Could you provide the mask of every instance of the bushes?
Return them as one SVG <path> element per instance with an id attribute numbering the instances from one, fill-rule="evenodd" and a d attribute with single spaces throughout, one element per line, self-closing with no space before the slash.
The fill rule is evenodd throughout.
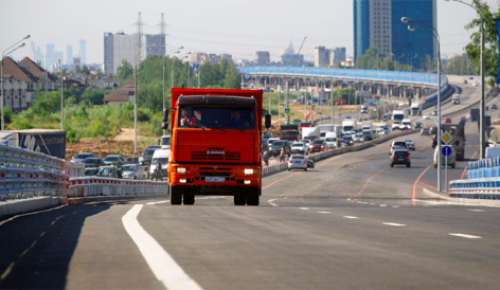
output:
<path id="1" fill-rule="evenodd" d="M 13 111 L 9 108 L 5 107 L 7 108 L 4 108 L 4 120 L 5 124 L 10 124 L 12 122 L 14 115 Z"/>

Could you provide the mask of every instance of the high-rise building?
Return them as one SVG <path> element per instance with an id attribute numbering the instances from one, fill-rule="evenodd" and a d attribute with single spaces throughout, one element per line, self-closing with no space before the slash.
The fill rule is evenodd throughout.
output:
<path id="1" fill-rule="evenodd" d="M 72 45 L 67 45 L 66 48 L 66 60 L 65 64 L 67 65 L 71 65 L 73 62 L 73 49 Z"/>
<path id="2" fill-rule="evenodd" d="M 46 46 L 45 68 L 45 69 L 51 72 L 53 71 L 53 67 L 57 64 L 57 57 L 55 51 L 55 45 L 53 44 L 48 43 Z"/>
<path id="3" fill-rule="evenodd" d="M 434 59 L 437 51 L 437 44 L 434 38 L 431 34 L 420 31 L 410 32 L 407 24 L 401 22 L 401 17 L 407 17 L 418 22 L 424 23 L 437 29 L 437 11 L 436 0 L 405 1 L 395 0 L 354 0 L 354 59 L 355 61 L 365 53 L 368 48 L 373 47 L 377 47 L 380 52 L 388 56 L 392 55 L 396 61 L 405 64 L 409 64 L 417 68 L 423 68 L 425 65 L 425 59 L 429 56 Z"/>
<path id="4" fill-rule="evenodd" d="M 256 53 L 255 51 L 255 56 L 254 60 L 255 64 L 260 65 L 266 65 L 270 63 L 270 53 L 267 51 L 257 51 Z"/>
<path id="5" fill-rule="evenodd" d="M 333 65 L 338 65 L 345 61 L 346 61 L 346 48 L 344 47 L 338 47 L 333 50 Z"/>
<path id="6" fill-rule="evenodd" d="M 164 50 L 165 38 L 161 35 L 148 35 L 146 34 L 141 36 L 141 47 L 139 47 L 139 37 L 136 35 L 127 35 L 123 32 L 119 32 L 115 34 L 107 32 L 104 35 L 104 69 L 105 73 L 110 73 L 114 74 L 116 72 L 117 68 L 121 66 L 124 60 L 133 65 L 135 65 L 137 61 L 139 63 L 150 55 L 161 55 Z"/>
<path id="7" fill-rule="evenodd" d="M 86 64 L 86 41 L 83 39 L 81 39 L 79 43 L 79 56 L 83 64 Z"/>
<path id="8" fill-rule="evenodd" d="M 317 67 L 323 67 L 328 65 L 328 58 L 327 51 L 324 46 L 319 46 L 314 49 L 314 66 Z"/>

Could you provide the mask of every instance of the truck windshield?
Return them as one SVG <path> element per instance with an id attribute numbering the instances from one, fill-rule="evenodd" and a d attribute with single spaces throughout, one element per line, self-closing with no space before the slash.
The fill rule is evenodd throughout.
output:
<path id="1" fill-rule="evenodd" d="M 397 114 L 393 115 L 393 120 L 396 121 L 402 121 L 404 119 L 404 115 L 400 114 Z"/>
<path id="2" fill-rule="evenodd" d="M 349 131 L 353 130 L 353 126 L 344 126 L 343 129 L 345 131 Z"/>
<path id="3" fill-rule="evenodd" d="M 298 132 L 296 131 L 282 131 L 281 134 L 282 137 L 294 137 L 298 136 Z"/>
<path id="4" fill-rule="evenodd" d="M 180 108 L 178 119 L 178 124 L 179 128 L 197 128 L 226 129 L 253 130 L 255 129 L 255 113 L 253 108 L 231 108 L 199 107 L 188 107 Z"/>

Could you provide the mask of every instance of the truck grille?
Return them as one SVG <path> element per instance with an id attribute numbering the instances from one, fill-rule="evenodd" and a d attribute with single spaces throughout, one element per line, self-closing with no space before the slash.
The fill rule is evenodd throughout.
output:
<path id="1" fill-rule="evenodd" d="M 239 161 L 241 157 L 239 152 L 227 152 L 226 151 L 224 155 L 210 155 L 205 152 L 207 151 L 192 151 L 192 160 L 199 160 L 220 161 Z"/>

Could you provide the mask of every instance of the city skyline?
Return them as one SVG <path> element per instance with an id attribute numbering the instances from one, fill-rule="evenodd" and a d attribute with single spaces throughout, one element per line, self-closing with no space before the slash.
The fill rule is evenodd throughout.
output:
<path id="1" fill-rule="evenodd" d="M 66 46 L 71 45 L 75 56 L 81 38 L 87 41 L 87 63 L 104 63 L 104 57 L 102 36 L 105 31 L 113 32 L 124 31 L 127 35 L 136 33 L 137 12 L 141 12 L 144 23 L 143 34 L 160 34 L 160 14 L 165 11 L 167 52 L 172 47 L 184 46 L 186 51 L 198 52 L 227 53 L 232 54 L 234 59 L 244 58 L 251 59 L 256 51 L 269 51 L 272 62 L 279 60 L 281 51 L 292 41 L 295 46 L 299 46 L 303 38 L 308 37 L 301 52 L 307 60 L 312 60 L 315 46 L 334 47 L 346 47 L 348 56 L 354 56 L 353 25 L 353 2 L 341 0 L 325 1 L 289 1 L 276 0 L 269 3 L 260 1 L 216 1 L 218 5 L 210 4 L 195 0 L 179 3 L 172 1 L 144 1 L 131 1 L 127 6 L 118 1 L 87 1 L 83 3 L 74 1 L 34 1 L 24 0 L 12 1 L 8 0 L 0 2 L 0 27 L 4 33 L 0 41 L 0 49 L 3 50 L 29 33 L 38 47 L 45 48 L 47 44 L 55 44 L 56 50 L 66 52 Z M 463 53 L 463 48 L 468 42 L 471 31 L 465 31 L 464 25 L 477 17 L 472 9 L 456 3 L 437 0 L 438 8 L 438 26 L 441 36 L 443 56 Z M 59 16 L 46 19 L 34 27 L 25 24 L 11 25 L 19 15 L 33 19 L 46 12 Z M 80 13 L 93 21 L 79 21 L 70 13 L 63 13 L 74 9 L 75 3 L 79 3 L 78 8 Z M 31 55 L 29 49 L 24 48 L 15 52 L 12 56 L 16 59 Z M 249 20 L 241 20 L 241 10 L 247 15 L 256 15 Z M 493 0 L 485 1 L 497 10 L 498 4 Z M 288 7 L 286 16 L 281 12 L 284 4 Z M 325 9 L 316 9 L 319 4 Z M 307 15 L 316 15 L 308 19 Z M 98 4 L 100 9 L 94 9 Z M 212 9 L 216 6 L 222 9 Z M 451 10 L 455 13 L 445 13 Z"/>

